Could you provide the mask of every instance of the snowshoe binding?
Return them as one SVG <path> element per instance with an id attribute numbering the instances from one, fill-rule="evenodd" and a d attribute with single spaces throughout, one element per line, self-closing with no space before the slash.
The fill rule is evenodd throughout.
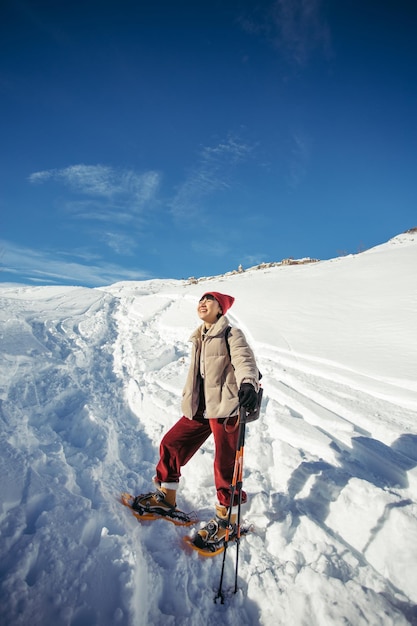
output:
<path id="1" fill-rule="evenodd" d="M 253 530 L 253 527 L 248 525 L 241 526 L 239 532 L 236 523 L 236 515 L 232 514 L 229 521 L 228 510 L 224 507 L 216 506 L 216 516 L 212 519 L 192 537 L 188 536 L 183 538 L 187 544 L 194 550 L 198 552 L 203 556 L 208 557 L 216 556 L 224 551 L 226 542 L 235 542 L 237 538 L 244 535 Z"/>
<path id="2" fill-rule="evenodd" d="M 171 522 L 176 525 L 183 526 L 188 526 L 196 523 L 197 519 L 195 513 L 187 514 L 166 501 L 164 491 L 158 490 L 145 494 L 141 494 L 136 497 L 128 493 L 123 493 L 121 497 L 122 504 L 132 509 L 134 516 L 140 521 L 152 521 L 158 519 L 164 519 Z"/>

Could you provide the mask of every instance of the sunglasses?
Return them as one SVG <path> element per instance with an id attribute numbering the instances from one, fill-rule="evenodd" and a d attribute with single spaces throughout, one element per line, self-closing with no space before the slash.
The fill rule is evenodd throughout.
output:
<path id="1" fill-rule="evenodd" d="M 214 301 L 217 299 L 211 294 L 206 294 L 198 301 L 201 302 L 205 300 L 209 300 Z"/>

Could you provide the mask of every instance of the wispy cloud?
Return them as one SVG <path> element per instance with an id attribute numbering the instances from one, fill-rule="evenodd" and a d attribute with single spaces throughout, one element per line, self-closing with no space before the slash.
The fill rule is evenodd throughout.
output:
<path id="1" fill-rule="evenodd" d="M 220 190 L 229 188 L 234 167 L 240 162 L 247 158 L 252 149 L 249 145 L 233 138 L 229 138 L 213 146 L 204 147 L 199 154 L 197 165 L 190 171 L 188 177 L 179 187 L 170 205 L 171 211 L 176 218 L 195 217 L 199 212 L 203 198 Z"/>
<path id="2" fill-rule="evenodd" d="M 138 172 L 130 170 L 123 170 L 104 165 L 91 165 L 79 164 L 60 169 L 51 169 L 32 173 L 29 177 L 30 184 L 46 185 L 54 183 L 62 186 L 53 202 L 67 219 L 65 223 L 61 223 L 60 227 L 79 227 L 79 221 L 89 222 L 88 226 L 83 225 L 83 231 L 118 254 L 123 255 L 131 255 L 137 243 L 132 235 L 141 233 L 145 225 L 147 217 L 152 213 L 157 203 L 157 198 L 160 182 L 160 174 L 154 171 Z"/>
<path id="3" fill-rule="evenodd" d="M 330 31 L 321 9 L 322 0 L 275 0 L 265 7 L 265 5 L 246 14 L 242 15 L 239 21 L 243 29 L 250 33 L 266 37 L 271 44 L 282 51 L 288 61 L 299 66 L 305 66 L 315 52 L 319 51 L 327 56 L 331 54 L 331 40 Z"/>
<path id="4" fill-rule="evenodd" d="M 42 251 L 0 240 L 0 248 L 3 252 L 2 259 L 2 277 L 19 276 L 19 280 L 25 279 L 28 283 L 86 285 L 91 287 L 108 285 L 121 280 L 143 280 L 152 277 L 148 272 L 141 270 L 129 270 L 116 264 L 106 262 L 101 258 L 88 252 L 84 252 L 70 254 L 50 249 Z"/>
<path id="5" fill-rule="evenodd" d="M 121 233 L 110 232 L 106 232 L 99 235 L 104 243 L 117 254 L 122 255 L 126 255 L 130 256 L 133 255 L 136 247 L 136 239 L 129 235 Z"/>
<path id="6" fill-rule="evenodd" d="M 128 206 L 131 211 L 141 209 L 154 198 L 160 184 L 160 176 L 158 172 L 152 171 L 138 173 L 131 170 L 121 170 L 103 165 L 92 165 L 79 164 L 60 169 L 54 169 L 32 173 L 29 177 L 30 183 L 45 183 L 49 181 L 58 181 L 69 187 L 74 193 L 96 199 L 96 202 L 106 200 L 109 207 L 113 205 L 117 207 Z M 87 216 L 87 207 L 92 207 L 91 218 L 95 218 L 94 203 L 90 204 L 89 200 L 85 200 L 81 203 Z M 79 203 L 75 203 L 67 205 L 77 207 Z"/>

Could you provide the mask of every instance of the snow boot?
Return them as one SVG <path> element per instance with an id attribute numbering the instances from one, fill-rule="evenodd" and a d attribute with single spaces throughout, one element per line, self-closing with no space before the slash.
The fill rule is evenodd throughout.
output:
<path id="1" fill-rule="evenodd" d="M 193 542 L 196 547 L 204 551 L 213 552 L 223 545 L 228 525 L 229 510 L 227 507 L 217 504 L 216 507 L 216 516 L 212 519 L 202 528 L 196 534 Z M 232 512 L 230 517 L 229 538 L 232 539 L 236 533 L 236 528 L 237 514 Z"/>
<path id="2" fill-rule="evenodd" d="M 140 521 L 151 521 L 159 519 L 163 519 L 180 526 L 188 526 L 196 523 L 197 517 L 195 513 L 186 513 L 176 507 L 176 489 L 171 489 L 164 486 L 159 486 L 155 491 L 145 494 L 141 494 L 136 497 L 126 492 L 121 494 L 121 503 L 132 509 L 134 516 Z"/>
<path id="3" fill-rule="evenodd" d="M 141 513 L 147 513 L 159 515 L 170 515 L 176 508 L 176 490 L 172 489 L 168 489 L 164 487 L 156 488 L 156 491 L 136 496 L 132 504 L 133 509 Z"/>

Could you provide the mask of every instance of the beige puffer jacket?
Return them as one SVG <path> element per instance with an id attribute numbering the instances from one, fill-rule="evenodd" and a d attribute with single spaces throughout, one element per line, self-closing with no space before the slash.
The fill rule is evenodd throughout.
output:
<path id="1" fill-rule="evenodd" d="M 197 413 L 199 400 L 200 366 L 203 379 L 207 418 L 223 418 L 238 415 L 238 392 L 241 382 L 251 383 L 257 392 L 259 388 L 258 370 L 253 352 L 240 329 L 232 327 L 229 333 L 228 338 L 230 349 L 230 359 L 227 348 L 225 334 L 229 323 L 227 317 L 221 316 L 217 322 L 204 334 L 204 323 L 189 337 L 193 345 L 189 372 L 183 392 L 182 403 L 182 414 L 190 419 Z"/>

